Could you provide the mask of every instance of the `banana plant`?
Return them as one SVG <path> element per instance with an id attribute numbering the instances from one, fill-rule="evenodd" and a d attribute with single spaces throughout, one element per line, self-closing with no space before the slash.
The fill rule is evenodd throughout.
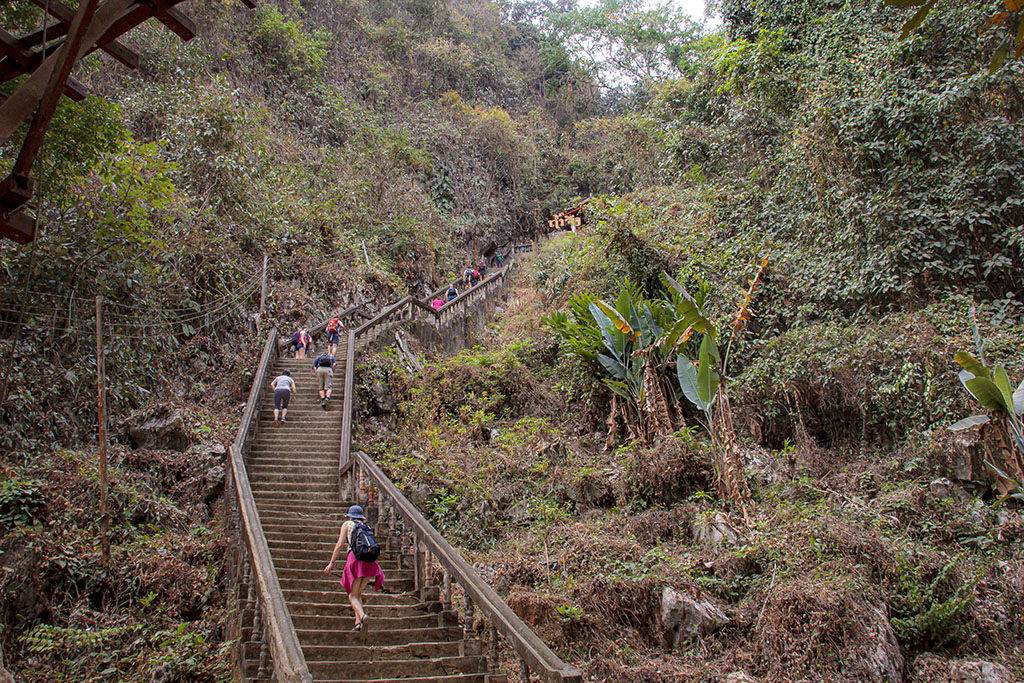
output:
<path id="1" fill-rule="evenodd" d="M 1001 491 L 1005 494 L 1020 486 L 1015 483 L 1024 480 L 1024 426 L 1021 419 L 1024 414 L 1024 380 L 1014 390 L 1003 365 L 991 369 L 971 354 L 959 351 L 954 358 L 963 369 L 959 372 L 959 379 L 969 394 L 991 413 L 969 416 L 948 427 L 952 431 L 960 431 L 994 422 L 1003 430 L 1012 445 L 1004 448 L 1004 458 L 1007 472 L 991 463 L 985 462 L 999 477 Z"/>

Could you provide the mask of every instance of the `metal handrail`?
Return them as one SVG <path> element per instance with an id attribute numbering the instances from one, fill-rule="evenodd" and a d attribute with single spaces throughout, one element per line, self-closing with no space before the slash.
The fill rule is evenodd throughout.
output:
<path id="1" fill-rule="evenodd" d="M 244 458 L 250 433 L 256 426 L 259 403 L 269 377 L 270 364 L 278 354 L 277 339 L 279 335 L 276 328 L 270 331 L 256 371 L 236 438 L 229 448 L 232 474 L 238 504 L 243 535 L 252 563 L 252 579 L 263 615 L 262 624 L 266 630 L 277 680 L 283 683 L 312 683 L 312 678 L 302 652 L 271 558 L 268 543 L 262 527 L 245 466 Z M 242 656 L 240 664 L 244 669 L 245 660 Z M 263 634 L 253 634 L 259 638 Z"/>

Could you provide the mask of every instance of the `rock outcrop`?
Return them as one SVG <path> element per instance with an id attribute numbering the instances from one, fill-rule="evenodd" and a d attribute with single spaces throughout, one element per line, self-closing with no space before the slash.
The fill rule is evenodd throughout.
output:
<path id="1" fill-rule="evenodd" d="M 665 645 L 670 650 L 676 649 L 680 642 L 709 634 L 728 623 L 730 619 L 716 606 L 707 600 L 697 598 L 671 587 L 665 587 L 662 592 L 660 616 Z"/>
<path id="2" fill-rule="evenodd" d="M 188 449 L 191 443 L 191 437 L 185 425 L 182 414 L 175 408 L 164 405 L 142 414 L 131 417 L 126 423 L 127 433 L 131 446 L 137 449 L 143 448 L 157 450 L 172 450 L 182 452 Z"/>

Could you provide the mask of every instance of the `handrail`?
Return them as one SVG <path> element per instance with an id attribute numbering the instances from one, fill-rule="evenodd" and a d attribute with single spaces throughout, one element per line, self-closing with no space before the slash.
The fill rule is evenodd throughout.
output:
<path id="1" fill-rule="evenodd" d="M 266 537 L 263 531 L 245 466 L 244 457 L 249 433 L 256 424 L 258 407 L 268 379 L 271 361 L 277 356 L 277 329 L 270 331 L 255 374 L 237 436 L 229 448 L 232 473 L 244 535 L 252 563 L 252 577 L 257 590 L 258 608 L 263 610 L 262 625 L 267 631 L 276 679 L 282 683 L 312 683 L 312 678 L 305 660 L 272 562 Z M 254 638 L 263 636 L 254 632 Z M 244 668 L 244 656 L 240 664 Z M 260 627 L 254 624 L 254 631 Z"/>
<path id="2" fill-rule="evenodd" d="M 541 679 L 551 683 L 583 680 L 581 673 L 560 659 L 515 613 L 407 499 L 364 451 L 358 451 L 353 458 L 388 498 L 407 524 L 411 526 L 419 539 L 458 582 L 466 593 L 490 618 L 495 627 L 510 641 L 518 654 Z"/>
<path id="3" fill-rule="evenodd" d="M 531 669 L 546 683 L 577 683 L 583 679 L 580 672 L 564 662 L 533 632 L 408 500 L 369 457 L 362 451 L 352 454 L 351 448 L 354 395 L 355 356 L 357 343 L 363 336 L 370 334 L 397 314 L 405 317 L 404 310 L 419 308 L 432 314 L 435 325 L 440 328 L 446 314 L 457 308 L 467 308 L 484 295 L 497 283 L 505 283 L 515 263 L 511 254 L 505 265 L 476 286 L 464 292 L 437 310 L 420 299 L 408 296 L 385 309 L 356 329 L 349 331 L 346 359 L 344 412 L 339 459 L 339 488 L 345 496 L 345 475 L 357 468 L 368 474 L 373 482 L 386 497 L 413 531 L 417 544 L 422 542 L 445 569 L 447 574 L 463 587 L 467 597 L 467 616 L 473 602 L 479 605 L 491 621 L 493 629 L 502 634 L 511 642 L 527 672 Z M 355 495 L 357 474 L 354 470 L 351 475 Z M 492 640 L 492 653 L 496 652 L 496 640 Z"/>

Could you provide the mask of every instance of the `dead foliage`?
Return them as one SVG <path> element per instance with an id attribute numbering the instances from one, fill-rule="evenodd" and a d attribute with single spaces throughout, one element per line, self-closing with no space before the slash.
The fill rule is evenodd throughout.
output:
<path id="1" fill-rule="evenodd" d="M 866 672 L 857 670 L 857 652 L 872 648 L 875 635 L 869 625 L 874 607 L 868 604 L 863 587 L 842 579 L 840 574 L 832 575 L 838 567 L 822 568 L 821 578 L 793 578 L 779 583 L 767 595 L 752 632 L 752 639 L 761 667 L 760 673 L 772 680 L 789 680 L 806 677 L 812 680 L 872 680 Z"/>
<path id="2" fill-rule="evenodd" d="M 649 547 L 655 546 L 665 542 L 691 538 L 695 510 L 693 506 L 678 506 L 668 510 L 662 509 L 654 509 L 631 515 L 628 519 L 626 527 L 641 545 Z"/>
<path id="3" fill-rule="evenodd" d="M 646 506 L 671 506 L 684 500 L 696 491 L 706 491 L 711 489 L 714 476 L 714 472 L 711 460 L 701 443 L 691 436 L 668 436 L 649 446 L 634 446 L 629 452 L 624 475 L 620 480 L 619 498 L 625 503 L 635 501 Z"/>

